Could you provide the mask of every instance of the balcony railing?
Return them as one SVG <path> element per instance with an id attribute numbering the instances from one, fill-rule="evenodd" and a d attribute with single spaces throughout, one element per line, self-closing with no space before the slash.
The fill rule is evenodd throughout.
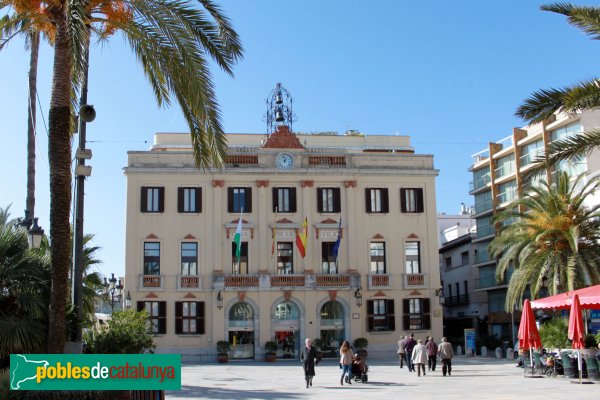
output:
<path id="1" fill-rule="evenodd" d="M 270 287 L 305 287 L 305 274 L 294 274 L 292 275 L 272 275 L 270 278 Z"/>
<path id="2" fill-rule="evenodd" d="M 487 199 L 485 200 L 480 202 L 476 202 L 475 207 L 475 213 L 478 214 L 487 211 L 491 210 L 493 204 L 492 199 Z"/>
<path id="3" fill-rule="evenodd" d="M 386 289 L 392 287 L 392 283 L 391 276 L 386 274 L 368 274 L 368 289 L 372 290 L 375 289 Z"/>
<path id="4" fill-rule="evenodd" d="M 449 296 L 445 297 L 444 307 L 445 306 L 453 306 L 464 305 L 469 304 L 469 294 L 467 293 L 468 294 L 464 294 Z"/>
<path id="5" fill-rule="evenodd" d="M 225 288 L 259 288 L 259 275 L 224 275 L 224 284 Z"/>
<path id="6" fill-rule="evenodd" d="M 410 274 L 403 274 L 403 285 L 404 289 L 419 288 L 426 288 L 425 281 L 425 275 L 427 274 L 419 273 L 414 273 Z"/>
<path id="7" fill-rule="evenodd" d="M 316 287 L 350 287 L 350 274 L 316 274 Z"/>
<path id="8" fill-rule="evenodd" d="M 164 290 L 164 280 L 162 275 L 139 275 L 139 290 Z"/>
<path id="9" fill-rule="evenodd" d="M 469 191 L 471 192 L 480 188 L 487 186 L 491 181 L 491 176 L 489 172 L 488 173 L 477 178 L 470 182 L 469 183 Z"/>
<path id="10" fill-rule="evenodd" d="M 179 291 L 202 290 L 202 277 L 198 275 L 177 275 L 177 290 Z"/>
<path id="11" fill-rule="evenodd" d="M 225 274 L 214 274 L 212 277 L 212 289 L 219 290 L 251 289 L 260 290 L 278 290 L 282 288 L 292 288 L 300 290 L 308 290 L 338 288 L 342 289 L 347 288 L 358 288 L 360 285 L 360 274 L 316 274 L 312 273 L 300 274 L 284 274 L 278 275 L 266 273 L 259 274 L 237 275 Z"/>
<path id="12" fill-rule="evenodd" d="M 487 276 L 475 280 L 475 286 L 477 289 L 481 289 L 499 286 L 504 284 L 498 283 L 497 282 L 495 276 Z"/>

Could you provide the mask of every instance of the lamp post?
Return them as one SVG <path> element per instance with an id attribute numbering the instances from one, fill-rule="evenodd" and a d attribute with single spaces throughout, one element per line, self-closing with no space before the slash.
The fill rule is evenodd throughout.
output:
<path id="1" fill-rule="evenodd" d="M 131 305 L 131 298 L 129 290 L 125 299 L 125 305 L 126 309 L 130 309 Z"/>
<path id="2" fill-rule="evenodd" d="M 111 316 L 114 311 L 115 297 L 117 302 L 119 302 L 122 296 L 122 292 L 123 286 L 120 281 L 115 278 L 114 273 L 111 273 L 111 277 L 108 281 L 108 288 L 107 292 L 110 296 L 111 302 Z"/>
<path id="3" fill-rule="evenodd" d="M 42 239 L 44 235 L 44 231 L 38 224 L 38 217 L 29 217 L 29 211 L 25 209 L 25 217 L 19 220 L 17 226 L 22 230 L 27 233 L 29 246 L 30 248 L 35 249 L 39 248 L 41 244 Z"/>
<path id="4" fill-rule="evenodd" d="M 220 311 L 223 307 L 223 297 L 221 293 L 221 291 L 219 291 L 216 298 L 217 302 L 217 307 Z"/>
<path id="5" fill-rule="evenodd" d="M 354 293 L 355 300 L 357 308 L 362 306 L 362 298 L 361 287 L 358 287 Z"/>

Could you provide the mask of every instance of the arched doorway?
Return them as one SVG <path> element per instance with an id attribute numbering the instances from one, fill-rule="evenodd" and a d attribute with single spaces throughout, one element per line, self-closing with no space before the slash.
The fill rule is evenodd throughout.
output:
<path id="1" fill-rule="evenodd" d="M 323 353 L 324 357 L 337 357 L 337 351 L 345 338 L 345 334 L 344 323 L 345 315 L 343 306 L 337 300 L 332 300 L 323 304 L 320 311 L 320 338 L 322 342 L 321 349 Z"/>
<path id="2" fill-rule="evenodd" d="M 275 305 L 272 313 L 271 324 L 271 335 L 278 344 L 277 354 L 278 358 L 297 358 L 300 345 L 300 314 L 298 306 L 292 302 L 288 301 L 284 301 Z"/>
<path id="3" fill-rule="evenodd" d="M 233 359 L 254 359 L 254 334 L 255 329 L 254 325 L 255 315 L 253 307 L 248 303 L 242 302 L 238 302 L 230 308 L 229 314 L 228 337 L 232 349 L 230 357 Z"/>

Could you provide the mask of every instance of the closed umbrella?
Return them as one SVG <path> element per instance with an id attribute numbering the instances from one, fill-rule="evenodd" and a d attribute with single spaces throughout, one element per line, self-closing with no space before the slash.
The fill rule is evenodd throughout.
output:
<path id="1" fill-rule="evenodd" d="M 572 342 L 572 349 L 579 349 L 578 352 L 579 379 L 581 384 L 582 378 L 582 370 L 581 351 L 580 349 L 584 347 L 584 332 L 583 321 L 579 297 L 576 293 L 572 299 L 569 321 L 568 333 L 568 337 Z"/>
<path id="2" fill-rule="evenodd" d="M 518 333 L 519 343 L 519 348 L 525 351 L 530 350 L 530 355 L 532 374 L 534 373 L 533 348 L 538 349 L 542 347 L 541 338 L 536 323 L 529 299 L 525 299 Z"/>

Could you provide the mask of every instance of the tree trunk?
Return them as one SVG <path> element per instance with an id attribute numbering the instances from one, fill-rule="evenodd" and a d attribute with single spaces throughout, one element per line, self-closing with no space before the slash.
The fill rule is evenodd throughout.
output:
<path id="1" fill-rule="evenodd" d="M 31 47 L 29 78 L 28 125 L 27 134 L 27 180 L 26 203 L 26 209 L 31 217 L 35 217 L 35 176 L 36 172 L 35 168 L 36 156 L 35 146 L 36 136 L 36 106 L 37 84 L 37 74 L 40 34 L 36 30 L 30 35 Z"/>
<path id="2" fill-rule="evenodd" d="M 48 353 L 63 353 L 65 341 L 65 324 L 66 306 L 68 294 L 68 274 L 70 262 L 70 217 L 71 195 L 71 140 L 70 133 L 71 106 L 70 101 L 71 79 L 71 40 L 68 30 L 65 12 L 66 5 L 63 0 L 60 5 L 51 8 L 56 26 L 56 33 L 52 88 L 49 115 L 49 140 L 50 192 L 50 223 L 52 278 L 52 287 L 49 311 L 48 348 Z"/>

